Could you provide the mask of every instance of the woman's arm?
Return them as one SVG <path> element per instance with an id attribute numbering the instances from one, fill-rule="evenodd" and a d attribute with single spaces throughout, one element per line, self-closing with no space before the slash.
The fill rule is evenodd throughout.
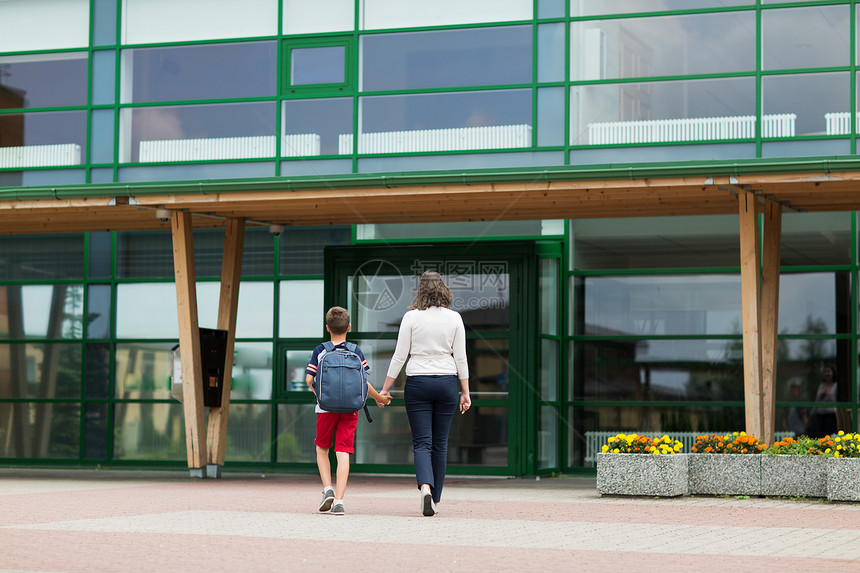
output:
<path id="1" fill-rule="evenodd" d="M 460 399 L 460 413 L 464 414 L 470 409 L 471 403 L 469 388 L 469 378 L 459 379 L 461 392 Z"/>
<path id="2" fill-rule="evenodd" d="M 411 316 L 408 311 L 402 318 L 398 334 L 395 350 L 392 356 L 383 387 L 381 393 L 384 395 L 389 394 L 390 389 L 393 384 L 395 379 L 399 374 L 409 355 L 411 348 Z"/>

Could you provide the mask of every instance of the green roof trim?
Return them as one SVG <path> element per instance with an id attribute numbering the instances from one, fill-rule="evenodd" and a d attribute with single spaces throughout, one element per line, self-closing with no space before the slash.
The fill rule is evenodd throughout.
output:
<path id="1" fill-rule="evenodd" d="M 0 188 L 0 201 L 20 200 L 153 195 L 166 194 L 184 195 L 241 192 L 263 192 L 277 189 L 293 191 L 327 189 L 448 185 L 455 184 L 469 185 L 475 184 L 600 180 L 642 179 L 662 177 L 704 177 L 791 173 L 831 173 L 860 170 L 860 157 L 845 158 L 788 158 L 784 159 L 693 162 L 678 164 L 641 164 L 574 167 L 564 166 L 533 169 L 480 170 L 449 172 L 422 172 L 375 174 L 351 174 L 287 178 L 279 177 L 266 178 L 94 184 L 40 187 Z"/>

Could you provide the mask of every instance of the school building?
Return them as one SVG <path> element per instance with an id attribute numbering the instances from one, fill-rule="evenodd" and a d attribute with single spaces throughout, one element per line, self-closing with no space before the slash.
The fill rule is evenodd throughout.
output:
<path id="1" fill-rule="evenodd" d="M 85 0 L 1 0 L 0 5 L 0 467 L 188 468 L 202 476 L 233 470 L 315 471 L 313 398 L 302 378 L 311 350 L 324 338 L 323 312 L 335 303 L 351 310 L 353 340 L 364 349 L 377 389 L 384 379 L 399 325 L 423 269 L 445 274 L 467 327 L 473 410 L 453 423 L 449 457 L 451 474 L 526 475 L 594 471 L 594 453 L 607 436 L 620 431 L 669 433 L 686 439 L 698 433 L 746 430 L 766 439 L 791 431 L 812 412 L 824 365 L 837 367 L 839 427 L 856 431 L 858 400 L 858 227 L 860 200 L 857 10 L 856 1 L 726 0 Z M 411 473 L 411 441 L 400 377 L 394 403 L 358 426 L 354 472 Z M 211 358 L 214 338 L 229 358 L 221 364 Z"/>

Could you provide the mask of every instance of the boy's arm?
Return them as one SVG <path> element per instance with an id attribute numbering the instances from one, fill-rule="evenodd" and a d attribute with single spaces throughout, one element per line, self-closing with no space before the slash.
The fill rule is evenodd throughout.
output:
<path id="1" fill-rule="evenodd" d="M 309 374 L 306 373 L 306 383 L 315 395 L 315 391 L 313 387 L 314 377 Z"/>
<path id="2" fill-rule="evenodd" d="M 375 401 L 386 405 L 390 404 L 391 398 L 390 396 L 383 396 L 376 391 L 368 380 L 368 393 Z"/>

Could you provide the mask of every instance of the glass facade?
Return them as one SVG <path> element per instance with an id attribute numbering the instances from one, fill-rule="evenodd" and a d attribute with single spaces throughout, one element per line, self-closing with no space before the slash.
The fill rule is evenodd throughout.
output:
<path id="1" fill-rule="evenodd" d="M 516 0 L 402 6 L 390 0 L 328 0 L 309 6 L 294 0 L 252 0 L 238 10 L 224 2 L 212 7 L 202 0 L 69 0 L 5 1 L 0 46 L 0 187 L 241 177 L 301 177 L 411 170 L 439 171 L 508 166 L 530 168 L 687 161 L 755 159 L 853 153 L 856 146 L 856 54 L 852 54 L 856 24 L 853 2 L 839 1 L 800 6 L 738 0 L 570 2 L 567 15 L 559 3 Z M 20 34 L 18 22 L 39 21 L 41 34 Z M 347 163 L 311 161 L 326 156 L 346 156 Z M 57 167 L 114 166 L 111 172 Z M 232 162 L 233 170 L 198 164 Z M 410 154 L 381 162 L 372 156 Z"/>
<path id="2" fill-rule="evenodd" d="M 855 155 L 860 107 L 857 30 L 860 16 L 853 1 L 803 2 L 735 0 L 481 0 L 405 4 L 397 0 L 246 0 L 243 4 L 202 0 L 8 0 L 0 3 L 0 189 L 97 184 L 256 178 L 319 179 L 376 173 L 457 173 L 480 169 L 533 172 L 537 182 L 548 169 L 593 169 L 654 163 L 661 168 Z M 744 424 L 738 221 L 735 215 L 614 219 L 374 224 L 328 227 L 288 227 L 278 238 L 255 226 L 246 230 L 227 452 L 228 463 L 258 468 L 313 467 L 314 415 L 302 374 L 309 352 L 324 334 L 321 318 L 332 278 L 325 272 L 323 250 L 361 245 L 405 251 L 425 243 L 495 245 L 501 257 L 509 240 L 535 246 L 526 288 L 506 275 L 496 312 L 470 312 L 469 356 L 480 375 L 474 393 L 481 402 L 452 428 L 451 463 L 473 473 L 567 472 L 593 468 L 595 439 L 617 430 L 700 432 L 739 430 Z M 182 407 L 170 397 L 171 354 L 178 332 L 171 237 L 168 231 L 0 236 L 0 465 L 19 461 L 182 466 L 186 457 Z M 843 429 L 856 429 L 859 342 L 856 213 L 785 213 L 782 233 L 776 431 L 796 431 L 796 420 L 812 409 L 825 364 L 836 368 Z M 379 306 L 366 297 L 381 284 L 407 292 L 413 285 L 399 274 L 382 273 L 350 281 L 356 323 L 378 387 L 393 346 L 399 309 Z M 397 403 L 359 432 L 355 461 L 372 471 L 400 471 L 412 461 L 405 410 Z M 215 327 L 223 230 L 194 230 L 200 326 Z M 449 273 L 462 283 L 488 284 L 491 273 L 462 268 Z"/>

